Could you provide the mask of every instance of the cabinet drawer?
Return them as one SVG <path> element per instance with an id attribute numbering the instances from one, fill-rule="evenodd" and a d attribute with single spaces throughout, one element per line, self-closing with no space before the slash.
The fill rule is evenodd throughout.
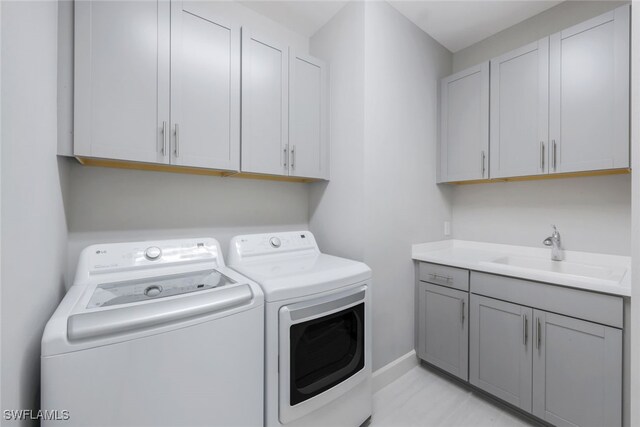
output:
<path id="1" fill-rule="evenodd" d="M 420 263 L 419 268 L 419 280 L 422 281 L 449 287 L 465 291 L 469 291 L 469 270 L 429 263 Z"/>
<path id="2" fill-rule="evenodd" d="M 593 292 L 502 276 L 478 272 L 472 272 L 471 277 L 471 292 L 477 294 L 536 308 L 618 328 L 623 328 L 623 297 L 601 294 Z"/>

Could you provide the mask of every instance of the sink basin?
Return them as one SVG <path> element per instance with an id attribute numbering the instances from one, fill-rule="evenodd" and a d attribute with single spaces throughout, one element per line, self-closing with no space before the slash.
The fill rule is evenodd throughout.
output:
<path id="1" fill-rule="evenodd" d="M 493 260 L 488 263 L 543 272 L 553 273 L 595 279 L 612 281 L 618 283 L 622 280 L 626 272 L 626 268 L 622 267 L 614 267 L 585 264 L 563 261 L 554 261 L 540 258 L 519 256 L 504 256 Z"/>

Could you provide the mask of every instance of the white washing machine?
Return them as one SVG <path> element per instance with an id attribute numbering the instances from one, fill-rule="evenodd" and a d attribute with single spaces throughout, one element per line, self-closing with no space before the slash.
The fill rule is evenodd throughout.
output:
<path id="1" fill-rule="evenodd" d="M 371 375 L 371 270 L 363 263 L 320 253 L 312 232 L 293 232 L 237 236 L 232 239 L 228 265 L 261 285 L 266 298 L 265 381 L 265 425 L 269 427 L 278 426 L 342 426 L 357 427 L 366 421 L 372 414 Z"/>
<path id="2" fill-rule="evenodd" d="M 43 335 L 41 354 L 42 408 L 57 414 L 58 421 L 43 421 L 42 425 L 87 426 L 258 426 L 263 424 L 263 406 L 264 296 L 259 286 L 225 266 L 218 242 L 209 238 L 94 245 L 83 250 L 80 256 L 75 282 L 47 324 Z"/>

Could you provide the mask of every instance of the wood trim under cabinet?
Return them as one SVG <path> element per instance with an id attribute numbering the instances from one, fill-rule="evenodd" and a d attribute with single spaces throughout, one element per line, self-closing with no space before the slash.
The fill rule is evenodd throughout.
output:
<path id="1" fill-rule="evenodd" d="M 529 181 L 542 180 L 557 179 L 581 177 L 598 176 L 631 174 L 631 168 L 622 168 L 620 169 L 614 169 L 600 170 L 581 172 L 575 172 L 543 175 L 523 176 L 519 177 L 499 178 L 479 180 L 459 181 L 442 183 L 445 184 L 463 185 L 474 184 L 478 184 L 502 182 L 512 182 Z"/>
<path id="2" fill-rule="evenodd" d="M 146 163 L 83 157 L 76 157 L 79 163 L 85 166 L 115 168 L 122 169 L 141 170 L 176 173 L 213 176 L 276 181 L 309 183 L 312 182 L 323 181 L 320 179 L 315 179 L 295 177 L 270 175 L 247 173 L 225 170 L 219 170 L 193 167 L 170 165 Z"/>

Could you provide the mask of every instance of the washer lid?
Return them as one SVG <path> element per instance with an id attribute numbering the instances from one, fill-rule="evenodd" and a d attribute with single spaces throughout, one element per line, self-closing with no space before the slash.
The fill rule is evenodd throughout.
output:
<path id="1" fill-rule="evenodd" d="M 236 283 L 236 282 L 215 269 L 165 276 L 137 279 L 137 280 L 103 283 L 97 285 L 87 305 L 87 309 L 120 305 L 178 295 L 193 292 L 201 291 Z"/>
<path id="2" fill-rule="evenodd" d="M 260 260 L 233 265 L 232 268 L 260 284 L 264 292 L 267 301 L 275 301 L 299 297 L 336 289 L 345 286 L 351 285 L 371 278 L 371 270 L 366 264 L 356 261 L 324 254 L 314 254 L 308 255 L 278 259 Z"/>

